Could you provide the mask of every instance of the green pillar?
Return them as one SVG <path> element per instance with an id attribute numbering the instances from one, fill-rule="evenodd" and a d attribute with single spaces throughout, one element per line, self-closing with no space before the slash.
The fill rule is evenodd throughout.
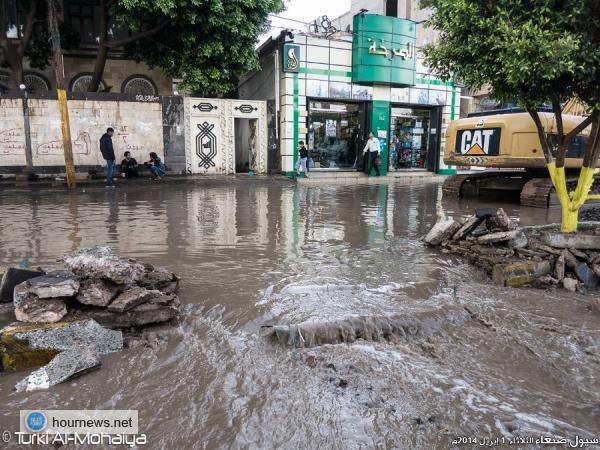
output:
<path id="1" fill-rule="evenodd" d="M 373 132 L 380 142 L 380 145 L 383 149 L 380 153 L 382 161 L 380 168 L 380 173 L 383 177 L 388 174 L 389 158 L 390 112 L 390 101 L 376 101 L 371 102 L 369 106 L 369 121 L 370 127 L 368 131 Z M 379 137 L 379 131 L 384 131 L 385 137 Z M 371 176 L 376 173 L 373 169 L 369 175 Z M 366 161 L 370 166 L 370 161 Z"/>

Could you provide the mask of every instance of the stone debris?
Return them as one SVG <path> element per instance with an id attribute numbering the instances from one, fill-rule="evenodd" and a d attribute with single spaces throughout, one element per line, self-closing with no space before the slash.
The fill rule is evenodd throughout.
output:
<path id="1" fill-rule="evenodd" d="M 67 274 L 58 274 L 54 275 L 45 275 L 30 279 L 26 282 L 27 284 L 29 293 L 35 295 L 40 299 L 48 299 L 70 297 L 78 292 L 80 285 L 79 280 Z"/>
<path id="2" fill-rule="evenodd" d="M 56 356 L 45 366 L 35 371 L 16 384 L 15 388 L 17 392 L 29 392 L 37 390 L 45 389 L 76 377 L 95 369 L 99 368 L 101 363 L 99 354 L 94 348 L 74 348 L 61 352 Z"/>
<path id="3" fill-rule="evenodd" d="M 100 366 L 100 355 L 121 350 L 123 346 L 122 332 L 113 329 L 142 327 L 148 325 L 167 322 L 178 317 L 181 305 L 177 293 L 179 278 L 167 269 L 115 256 L 109 247 L 95 247 L 81 250 L 62 258 L 59 265 L 39 271 L 15 272 L 9 283 L 5 283 L 6 277 L 11 269 L 6 270 L 3 276 L 3 287 L 14 285 L 10 297 L 17 321 L 29 323 L 12 325 L 0 330 L 0 372 L 39 368 L 16 385 L 17 391 L 28 391 L 44 389 Z"/>
<path id="4" fill-rule="evenodd" d="M 32 323 L 47 323 L 65 320 L 92 318 L 110 328 L 118 328 L 145 325 L 169 321 L 178 315 L 180 303 L 176 294 L 179 278 L 167 269 L 115 256 L 109 247 L 94 247 L 89 249 L 82 249 L 61 259 L 63 265 L 47 269 L 49 273 L 26 280 L 14 288 L 13 301 L 17 320 Z"/>
<path id="5" fill-rule="evenodd" d="M 104 307 L 108 306 L 115 298 L 119 292 L 119 287 L 112 282 L 104 280 L 92 280 L 88 279 L 83 281 L 76 297 L 76 299 L 80 304 Z"/>
<path id="6" fill-rule="evenodd" d="M 582 224 L 580 232 L 571 234 L 558 232 L 556 226 L 539 226 L 519 228 L 501 208 L 481 208 L 461 223 L 446 218 L 437 223 L 423 240 L 430 245 L 440 246 L 442 252 L 460 255 L 487 272 L 496 284 L 513 287 L 531 285 L 539 287 L 550 286 L 561 286 L 573 292 L 597 289 L 600 285 L 600 227 L 593 223 Z M 449 237 L 447 230 L 456 228 L 455 232 Z"/>
<path id="7" fill-rule="evenodd" d="M 108 310 L 112 312 L 124 312 L 144 303 L 156 294 L 160 294 L 160 291 L 150 291 L 145 288 L 136 286 L 125 290 L 108 306 Z"/>
<path id="8" fill-rule="evenodd" d="M 438 221 L 434 226 L 424 238 L 424 241 L 430 245 L 435 246 L 439 245 L 443 242 L 447 240 L 457 232 L 462 225 L 451 219 L 443 219 Z"/>
<path id="9" fill-rule="evenodd" d="M 83 278 L 100 279 L 109 280 L 119 284 L 128 285 L 133 284 L 141 280 L 146 271 L 144 265 L 132 259 L 121 258 L 113 254 L 109 247 L 97 246 L 95 247 L 82 249 L 70 255 L 65 256 L 61 260 L 67 268 L 77 275 Z"/>
<path id="10" fill-rule="evenodd" d="M 60 321 L 67 313 L 66 304 L 64 298 L 45 299 L 41 299 L 36 295 L 30 292 L 29 281 L 24 282 L 14 288 L 13 300 L 15 316 L 18 321 L 33 323 L 48 323 Z"/>
<path id="11" fill-rule="evenodd" d="M 0 353 L 3 357 L 0 361 L 0 372 L 7 371 L 17 371 L 41 366 L 47 364 L 60 352 L 75 348 L 93 348 L 101 355 L 119 351 L 123 348 L 123 341 L 122 332 L 118 330 L 111 330 L 103 327 L 93 320 L 85 320 L 83 321 L 61 322 L 49 324 L 10 325 L 0 330 Z"/>
<path id="12" fill-rule="evenodd" d="M 8 303 L 13 301 L 13 294 L 15 286 L 31 278 L 39 277 L 42 273 L 37 270 L 33 270 L 11 267 L 9 268 L 3 269 L 3 274 L 0 278 L 0 303 Z"/>

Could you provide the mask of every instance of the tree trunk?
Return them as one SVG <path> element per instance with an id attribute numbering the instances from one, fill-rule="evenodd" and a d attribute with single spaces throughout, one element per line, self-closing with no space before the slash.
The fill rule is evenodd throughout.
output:
<path id="1" fill-rule="evenodd" d="M 100 86 L 102 80 L 108 54 L 108 49 L 107 45 L 108 37 L 108 13 L 109 13 L 106 0 L 100 0 L 99 34 L 99 41 L 98 52 L 96 56 L 92 78 L 88 86 L 88 92 L 97 92 Z"/>
<path id="2" fill-rule="evenodd" d="M 102 81 L 108 54 L 108 49 L 105 45 L 100 45 L 96 56 L 92 78 L 88 86 L 88 92 L 97 92 L 100 86 L 101 81 Z"/>

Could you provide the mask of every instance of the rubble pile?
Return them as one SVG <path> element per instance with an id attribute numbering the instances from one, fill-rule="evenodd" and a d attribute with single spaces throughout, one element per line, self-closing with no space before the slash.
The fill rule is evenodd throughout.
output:
<path id="1" fill-rule="evenodd" d="M 61 258 L 56 266 L 34 270 L 12 268 L 4 270 L 0 284 L 4 302 L 12 300 L 17 321 L 24 322 L 11 325 L 0 330 L 0 372 L 21 370 L 41 367 L 16 385 L 18 392 L 43 389 L 99 367 L 101 355 L 123 349 L 122 330 L 169 321 L 178 315 L 180 307 L 177 291 L 179 278 L 166 269 L 115 256 L 109 247 L 98 246 L 81 250 Z"/>
<path id="2" fill-rule="evenodd" d="M 540 287 L 561 286 L 570 291 L 584 291 L 598 288 L 600 281 L 600 223 L 592 222 L 580 224 L 580 232 L 571 234 L 558 232 L 558 225 L 552 225 L 520 228 L 508 216 L 502 208 L 481 208 L 461 223 L 451 219 L 441 219 L 423 239 L 427 244 L 441 248 L 443 252 L 462 256 L 491 275 L 494 282 L 499 285 L 513 287 L 528 285 Z"/>
<path id="3" fill-rule="evenodd" d="M 166 269 L 115 256 L 107 246 L 84 249 L 62 258 L 59 265 L 46 269 L 14 287 L 13 296 L 14 309 L 17 320 L 30 323 L 52 323 L 64 320 L 94 319 L 99 323 L 110 328 L 134 327 L 167 321 L 177 316 L 180 304 L 176 292 L 178 285 L 178 277 Z"/>

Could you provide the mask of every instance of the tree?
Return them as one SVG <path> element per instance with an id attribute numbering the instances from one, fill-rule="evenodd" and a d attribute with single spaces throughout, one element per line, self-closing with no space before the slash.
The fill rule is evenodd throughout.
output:
<path id="1" fill-rule="evenodd" d="M 101 80 L 109 49 L 124 47 L 126 56 L 140 62 L 144 62 L 151 67 L 159 67 L 170 77 L 183 79 L 182 85 L 194 93 L 215 94 L 231 92 L 235 89 L 237 78 L 246 72 L 257 67 L 255 44 L 260 33 L 264 30 L 269 13 L 282 11 L 283 5 L 282 0 L 100 0 L 101 6 L 99 49 L 96 59 L 93 78 L 89 86 L 90 91 L 97 90 Z M 130 36 L 113 40 L 109 39 L 110 17 L 114 24 L 131 30 Z"/>
<path id="2" fill-rule="evenodd" d="M 536 127 L 548 170 L 562 207 L 562 231 L 577 231 L 578 210 L 588 198 L 600 151 L 600 1 L 590 0 L 422 0 L 422 6 L 435 8 L 428 24 L 439 32 L 439 40 L 424 49 L 427 61 L 432 70 L 447 79 L 455 77 L 475 89 L 489 84 L 493 98 L 506 101 L 514 100 L 528 111 Z M 591 126 L 575 192 L 568 192 L 565 170 L 565 158 L 570 140 Z M 561 105 L 575 96 L 589 106 L 589 116 L 568 133 L 564 131 Z M 544 102 L 552 105 L 551 124 L 546 123 L 548 118 L 537 111 Z"/>
<path id="3" fill-rule="evenodd" d="M 7 67 L 11 70 L 11 85 L 12 89 L 18 89 L 19 85 L 24 83 L 24 57 L 28 58 L 30 67 L 43 70 L 48 66 L 51 53 L 50 38 L 47 27 L 47 0 L 23 0 L 11 5 L 16 6 L 11 12 L 8 8 L 12 2 L 5 2 L 3 6 L 7 9 L 3 9 L 0 15 L 0 65 Z M 78 44 L 78 38 L 66 24 L 60 23 L 61 41 L 63 48 L 71 48 Z"/>

